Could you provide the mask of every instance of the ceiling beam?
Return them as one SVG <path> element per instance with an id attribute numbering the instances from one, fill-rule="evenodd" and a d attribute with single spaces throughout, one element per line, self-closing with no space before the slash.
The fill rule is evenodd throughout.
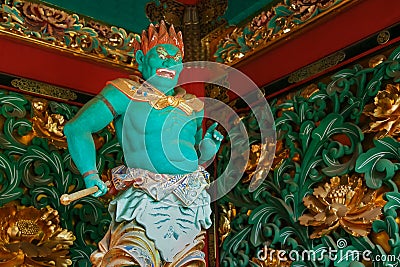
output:
<path id="1" fill-rule="evenodd" d="M 288 35 L 286 39 L 276 43 L 276 44 L 257 53 L 233 66 L 249 76 L 258 86 L 265 86 L 305 66 L 343 49 L 395 24 L 400 22 L 400 1 L 396 0 L 380 1 L 382 0 L 363 0 L 354 5 L 350 8 L 335 12 L 318 21 L 309 27 L 304 28 L 296 34 Z"/>

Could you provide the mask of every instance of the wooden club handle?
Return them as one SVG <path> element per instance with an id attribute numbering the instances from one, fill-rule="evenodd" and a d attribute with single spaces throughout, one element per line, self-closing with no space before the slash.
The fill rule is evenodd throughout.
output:
<path id="1" fill-rule="evenodd" d="M 69 194 L 63 194 L 60 198 L 60 203 L 64 205 L 69 205 L 71 202 L 84 197 L 92 194 L 98 191 L 99 190 L 97 186 L 93 186 L 95 187 L 92 187 L 85 189 Z"/>

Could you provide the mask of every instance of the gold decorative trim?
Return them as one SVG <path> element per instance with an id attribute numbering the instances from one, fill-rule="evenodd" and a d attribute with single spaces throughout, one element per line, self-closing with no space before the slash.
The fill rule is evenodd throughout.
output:
<path id="1" fill-rule="evenodd" d="M 15 0 L 1 0 L 0 11 L 0 34 L 50 48 L 64 52 L 68 52 L 78 56 L 128 69 L 136 69 L 135 58 L 135 52 L 140 42 L 140 37 L 138 34 L 129 32 L 122 28 L 107 25 L 70 13 L 53 8 L 46 5 L 32 2 Z"/>
<path id="2" fill-rule="evenodd" d="M 215 53 L 219 40 L 220 42 L 219 38 L 226 35 L 226 29 L 227 25 L 226 23 L 222 24 L 222 25 L 206 35 L 201 41 L 202 50 L 203 60 L 209 60 L 213 59 L 213 54 Z"/>
<path id="3" fill-rule="evenodd" d="M 77 100 L 77 96 L 74 92 L 67 89 L 48 84 L 27 79 L 23 78 L 18 78 L 11 81 L 12 86 L 19 89 L 23 91 L 37 94 L 54 98 L 69 101 Z"/>
<path id="4" fill-rule="evenodd" d="M 220 80 L 216 81 L 215 82 L 215 83 L 205 85 L 205 92 L 206 96 L 215 99 L 217 99 L 225 103 L 227 103 L 230 101 L 227 88 L 229 88 L 230 87 L 228 79 L 227 80 L 228 76 L 222 76 Z"/>
<path id="5" fill-rule="evenodd" d="M 299 82 L 319 73 L 332 67 L 336 65 L 340 62 L 344 60 L 346 56 L 344 52 L 338 52 L 334 54 L 326 57 L 301 69 L 292 73 L 289 77 L 288 80 L 289 83 L 294 83 Z"/>
<path id="6" fill-rule="evenodd" d="M 207 41 L 202 43 L 214 45 L 207 50 L 214 52 L 214 60 L 223 63 L 230 65 L 234 65 L 248 58 L 256 53 L 290 37 L 292 35 L 307 26 L 312 24 L 333 12 L 337 13 L 340 9 L 347 8 L 361 0 L 316 0 L 311 3 L 307 0 L 299 0 L 297 1 L 291 1 L 291 5 L 286 5 L 283 1 L 270 9 L 262 12 L 245 25 L 240 27 L 231 27 L 225 30 L 223 34 L 219 34 L 216 40 L 209 36 L 204 37 Z"/>
<path id="7" fill-rule="evenodd" d="M 384 31 L 382 31 L 378 34 L 377 39 L 378 44 L 382 45 L 383 44 L 387 43 L 390 39 L 391 35 L 390 37 L 390 32 L 386 30 Z"/>

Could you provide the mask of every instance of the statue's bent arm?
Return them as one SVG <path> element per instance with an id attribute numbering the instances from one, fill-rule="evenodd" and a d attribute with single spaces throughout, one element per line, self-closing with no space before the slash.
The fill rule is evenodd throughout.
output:
<path id="1" fill-rule="evenodd" d="M 113 121 L 116 116 L 122 115 L 129 103 L 129 99 L 124 94 L 114 87 L 110 85 L 107 85 L 100 94 L 88 102 L 84 107 L 80 109 L 77 115 L 64 126 L 64 133 L 67 138 L 68 146 L 69 151 L 79 171 L 83 175 L 86 187 L 99 186 L 99 191 L 93 195 L 98 196 L 105 194 L 108 191 L 106 185 L 101 181 L 97 172 L 96 161 L 96 153 L 95 146 L 92 134 L 97 132 L 106 127 L 109 123 Z"/>

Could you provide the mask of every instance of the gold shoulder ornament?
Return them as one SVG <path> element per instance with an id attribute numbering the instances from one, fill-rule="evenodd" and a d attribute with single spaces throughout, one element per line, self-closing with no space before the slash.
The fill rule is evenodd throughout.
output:
<path id="1" fill-rule="evenodd" d="M 197 112 L 201 111 L 204 107 L 204 103 L 195 96 L 190 94 L 186 94 L 186 91 L 181 87 L 175 88 L 175 96 L 168 96 L 163 93 L 148 83 L 138 78 L 134 80 L 129 79 L 125 78 L 119 78 L 114 80 L 107 83 L 112 85 L 121 91 L 125 94 L 131 99 L 137 101 L 148 102 L 154 109 L 160 110 L 170 106 L 179 108 L 183 111 L 188 115 L 191 115 L 193 111 Z"/>

